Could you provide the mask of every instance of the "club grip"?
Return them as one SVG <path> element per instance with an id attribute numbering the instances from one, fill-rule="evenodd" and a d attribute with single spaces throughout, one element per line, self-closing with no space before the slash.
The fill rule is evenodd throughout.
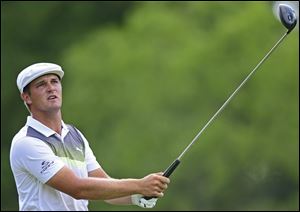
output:
<path id="1" fill-rule="evenodd" d="M 173 163 L 164 171 L 163 176 L 168 177 L 169 179 L 169 177 L 177 167 L 180 163 L 180 160 L 179 159 L 175 159 L 177 160 L 173 161 Z M 157 198 L 155 197 L 144 197 L 144 199 L 148 200 L 153 198 Z"/>
<path id="2" fill-rule="evenodd" d="M 177 167 L 179 165 L 180 161 L 181 160 L 177 159 L 174 161 L 173 162 L 164 172 L 163 176 L 168 177 L 170 176 Z"/>

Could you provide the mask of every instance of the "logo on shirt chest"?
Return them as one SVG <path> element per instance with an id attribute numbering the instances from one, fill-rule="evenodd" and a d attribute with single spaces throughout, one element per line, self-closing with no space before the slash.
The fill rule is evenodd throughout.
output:
<path id="1" fill-rule="evenodd" d="M 83 150 L 78 147 L 75 147 L 75 149 L 83 154 Z"/>

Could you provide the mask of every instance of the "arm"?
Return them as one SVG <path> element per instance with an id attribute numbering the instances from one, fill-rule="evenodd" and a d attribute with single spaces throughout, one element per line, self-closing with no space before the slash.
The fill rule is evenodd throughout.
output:
<path id="1" fill-rule="evenodd" d="M 158 174 L 151 174 L 141 179 L 119 179 L 91 177 L 85 178 L 80 178 L 75 175 L 72 170 L 71 170 L 65 166 L 54 175 L 46 184 L 73 197 L 76 199 L 82 199 L 97 200 L 101 199 L 105 200 L 112 199 L 129 196 L 133 194 L 141 194 L 145 196 L 151 196 L 160 197 L 164 196 L 162 192 L 167 188 L 167 183 L 169 183 L 169 179 L 162 176 Z M 95 176 L 92 172 L 90 175 Z"/>
<path id="2" fill-rule="evenodd" d="M 105 202 L 110 203 L 108 204 L 123 205 L 130 205 L 132 204 L 137 205 L 144 208 L 146 207 L 151 208 L 155 206 L 157 199 L 152 199 L 147 201 L 147 200 L 140 202 L 141 201 L 140 198 L 143 197 L 143 196 L 139 194 L 134 194 L 136 195 L 132 195 L 118 198 L 105 200 Z M 96 177 L 103 178 L 101 177 L 109 178 L 111 177 L 107 174 L 106 174 L 104 170 L 101 167 L 97 169 L 90 172 L 89 171 L 89 176 L 92 177 Z"/>
<path id="3" fill-rule="evenodd" d="M 128 196 L 118 198 L 105 200 L 105 202 L 110 203 L 108 204 L 123 205 L 131 205 L 132 203 L 131 197 L 130 195 Z M 97 168 L 99 169 L 94 170 L 88 173 L 89 177 L 108 178 L 110 178 L 110 177 L 102 168 Z"/>

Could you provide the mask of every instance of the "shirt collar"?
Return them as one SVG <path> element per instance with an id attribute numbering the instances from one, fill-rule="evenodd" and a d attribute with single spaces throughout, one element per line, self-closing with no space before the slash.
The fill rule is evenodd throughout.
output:
<path id="1" fill-rule="evenodd" d="M 28 116 L 27 119 L 26 125 L 27 125 L 33 128 L 39 132 L 47 137 L 49 137 L 54 134 L 58 134 L 56 132 L 40 122 L 32 117 L 33 116 Z M 62 120 L 62 133 L 61 137 L 65 137 L 65 136 L 69 131 L 65 123 Z"/>

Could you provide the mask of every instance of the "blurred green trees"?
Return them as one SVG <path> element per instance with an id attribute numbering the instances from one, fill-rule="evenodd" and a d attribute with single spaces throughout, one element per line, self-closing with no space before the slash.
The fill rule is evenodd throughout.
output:
<path id="1" fill-rule="evenodd" d="M 42 61 L 57 62 L 65 69 L 65 76 L 63 80 L 64 91 L 63 116 L 65 123 L 73 123 L 85 134 L 99 162 L 108 173 L 114 178 L 142 177 L 148 173 L 164 170 L 179 154 L 285 31 L 284 27 L 274 18 L 270 4 L 263 2 L 194 2 L 92 3 L 51 3 L 20 3 L 2 4 L 1 23 L 1 70 L 1 194 L 1 210 L 17 209 L 17 195 L 9 165 L 9 149 L 11 138 L 25 122 L 26 110 L 18 96 L 15 79 L 19 70 L 32 63 Z M 153 210 L 299 210 L 299 60 L 299 33 L 296 29 L 287 38 L 205 132 L 183 159 L 182 163 L 171 177 L 171 183 L 165 195 Z M 100 201 L 90 201 L 90 210 L 140 210 L 134 206 L 112 206 Z M 22 20 L 12 14 L 28 14 L 23 23 L 18 23 Z M 33 33 L 27 32 L 28 27 Z"/>

